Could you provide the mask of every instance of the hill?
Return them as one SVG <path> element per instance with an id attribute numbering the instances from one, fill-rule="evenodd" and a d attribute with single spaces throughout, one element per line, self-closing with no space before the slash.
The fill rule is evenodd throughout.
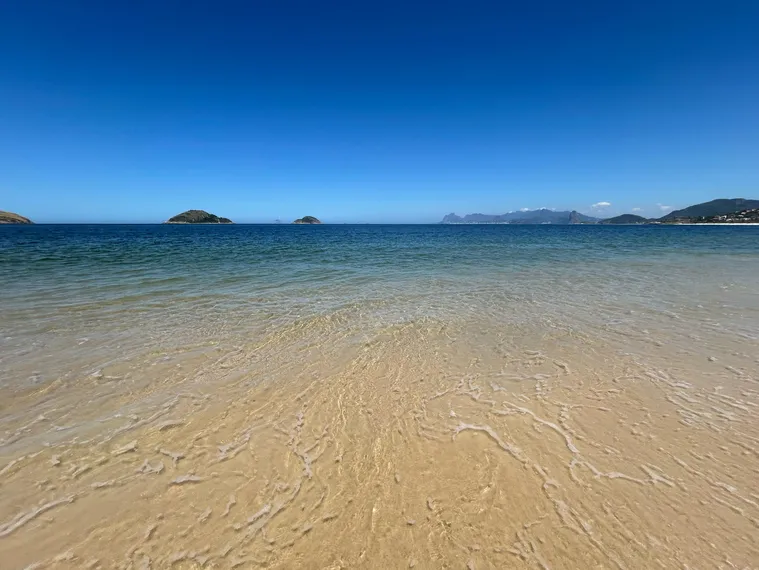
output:
<path id="1" fill-rule="evenodd" d="M 189 210 L 171 218 L 164 223 L 169 224 L 230 224 L 234 223 L 230 219 L 214 215 L 202 210 Z"/>
<path id="2" fill-rule="evenodd" d="M 293 222 L 293 224 L 321 224 L 322 222 L 316 218 L 312 216 L 305 216 L 302 218 L 298 219 Z"/>
<path id="3" fill-rule="evenodd" d="M 759 200 L 751 200 L 740 198 L 734 199 L 718 199 L 703 203 L 698 204 L 679 210 L 674 211 L 660 218 L 661 221 L 671 221 L 676 219 L 689 218 L 705 218 L 730 214 L 745 210 L 754 209 L 759 208 Z"/>
<path id="4" fill-rule="evenodd" d="M 759 224 L 759 208 L 751 208 L 732 213 L 721 215 L 698 218 L 694 220 L 694 223 L 721 224 L 739 224 L 743 223 L 748 224 Z"/>
<path id="5" fill-rule="evenodd" d="M 641 216 L 636 215 L 632 214 L 624 214 L 618 216 L 600 221 L 599 224 L 615 224 L 619 225 L 632 224 L 637 224 L 648 223 L 649 220 Z"/>
<path id="6" fill-rule="evenodd" d="M 33 222 L 27 218 L 11 212 L 0 211 L 0 224 L 33 224 Z"/>
<path id="7" fill-rule="evenodd" d="M 571 224 L 595 222 L 599 219 L 572 211 L 557 211 L 545 209 L 520 211 L 497 215 L 479 214 L 481 213 L 469 214 L 461 217 L 453 213 L 446 215 L 440 223 L 447 224 L 561 224 Z"/>

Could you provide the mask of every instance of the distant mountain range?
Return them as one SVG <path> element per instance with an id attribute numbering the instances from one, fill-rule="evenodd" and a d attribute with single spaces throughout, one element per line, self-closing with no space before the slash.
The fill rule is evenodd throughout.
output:
<path id="1" fill-rule="evenodd" d="M 493 215 L 477 213 L 466 215 L 462 217 L 452 213 L 445 216 L 440 223 L 445 224 L 557 224 L 561 225 L 584 224 L 624 225 L 637 224 L 717 223 L 759 223 L 759 200 L 739 198 L 727 199 L 722 198 L 690 206 L 682 209 L 673 211 L 659 218 L 646 218 L 633 214 L 624 214 L 610 218 L 602 219 L 582 214 L 576 211 L 557 211 L 546 209 L 526 210 Z M 163 222 L 170 224 L 233 224 L 230 219 L 214 215 L 202 210 L 188 210 Z M 32 224 L 31 220 L 15 213 L 0 210 L 0 224 Z M 321 224 L 316 217 L 306 216 L 292 222 L 296 224 Z"/>
<path id="2" fill-rule="evenodd" d="M 446 215 L 440 223 L 447 224 L 570 224 L 599 222 L 599 219 L 572 211 L 556 211 L 545 209 L 520 211 L 496 215 L 480 214 L 481 213 L 469 214 L 461 217 L 453 213 Z"/>
<path id="3" fill-rule="evenodd" d="M 744 213 L 740 220 L 745 222 L 753 218 L 745 213 L 759 208 L 759 200 L 736 198 L 734 199 L 717 199 L 671 212 L 660 218 L 649 219 L 633 214 L 627 214 L 605 219 L 601 219 L 581 214 L 575 211 L 556 211 L 545 209 L 521 211 L 497 215 L 479 214 L 469 214 L 462 217 L 452 213 L 445 216 L 441 223 L 446 224 L 595 224 L 614 225 L 674 223 L 680 222 L 703 223 L 711 223 L 728 222 L 740 213 Z"/>

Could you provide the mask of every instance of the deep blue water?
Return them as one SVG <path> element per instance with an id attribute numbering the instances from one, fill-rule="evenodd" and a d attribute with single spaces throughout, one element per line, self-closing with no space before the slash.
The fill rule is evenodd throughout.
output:
<path id="1" fill-rule="evenodd" d="M 466 225 L 333 225 L 311 226 L 283 225 L 84 225 L 0 225 L 0 265 L 13 264 L 16 276 L 23 276 L 23 270 L 97 264 L 101 267 L 154 264 L 167 268 L 191 261 L 196 267 L 226 269 L 266 263 L 324 264 L 330 267 L 394 267 L 400 270 L 439 269 L 441 262 L 454 266 L 470 266 L 505 260 L 529 263 L 569 260 L 572 253 L 581 253 L 587 259 L 604 259 L 610 256 L 644 257 L 676 253 L 695 254 L 753 254 L 759 251 L 759 226 L 644 226 Z"/>

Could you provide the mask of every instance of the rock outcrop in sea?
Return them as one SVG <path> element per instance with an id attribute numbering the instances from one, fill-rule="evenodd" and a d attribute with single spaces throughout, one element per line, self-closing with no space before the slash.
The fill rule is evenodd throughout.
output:
<path id="1" fill-rule="evenodd" d="M 11 212 L 4 211 L 0 211 L 0 224 L 34 224 L 31 220 L 27 218 Z"/>
<path id="2" fill-rule="evenodd" d="M 202 210 L 189 210 L 171 218 L 164 223 L 169 224 L 233 224 L 232 220 L 224 217 L 220 217 Z"/>
<path id="3" fill-rule="evenodd" d="M 302 218 L 298 219 L 293 222 L 293 224 L 321 224 L 322 222 L 318 219 L 312 216 L 305 216 Z"/>

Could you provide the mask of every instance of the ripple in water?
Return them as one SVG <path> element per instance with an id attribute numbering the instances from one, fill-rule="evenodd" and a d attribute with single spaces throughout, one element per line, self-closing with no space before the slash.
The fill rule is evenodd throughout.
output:
<path id="1" fill-rule="evenodd" d="M 0 555 L 3 568 L 404 568 L 644 568 L 751 567 L 759 557 L 759 349 L 759 232 L 753 228 L 466 227 L 458 226 L 185 227 L 171 226 L 34 226 L 0 229 L 0 266 L 4 277 L 0 367 Z"/>

